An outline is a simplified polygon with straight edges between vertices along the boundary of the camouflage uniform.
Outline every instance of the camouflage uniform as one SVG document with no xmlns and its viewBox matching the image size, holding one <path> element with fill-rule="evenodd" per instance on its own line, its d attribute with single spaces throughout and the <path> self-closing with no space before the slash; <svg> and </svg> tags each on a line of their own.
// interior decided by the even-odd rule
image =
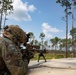
<svg viewBox="0 0 76 75">
<path fill-rule="evenodd" d="M 25 32 L 23 32 L 20 28 L 16 26 L 10 26 L 10 27 L 6 29 L 4 29 L 3 36 L 4 37 L 0 37 L 0 56 L 2 56 L 2 57 L 7 65 L 7 66 L 12 74 L 13 75 L 24 75 L 27 71 L 28 66 L 28 62 L 25 58 L 24 62 L 22 59 L 22 55 L 18 46 L 17 44 L 16 46 L 16 42 L 19 41 L 20 43 L 25 42 L 26 42 L 26 37 L 27 39 Z M 20 38 L 18 41 L 17 39 L 16 35 L 17 37 L 17 35 L 21 37 Z M 8 32 L 8 30 L 9 28 L 12 32 L 13 33 Z M 16 27 L 18 29 L 19 28 L 19 31 L 16 30 Z M 21 34 L 22 32 L 24 34 Z M 14 31 L 13 29 L 14 27 Z M 19 32 L 20 34 L 18 34 Z"/>
<path fill-rule="evenodd" d="M 6 38 L 0 38 L 0 51 L 3 53 L 1 54 L 4 60 L 12 74 L 13 75 L 24 75 L 27 71 L 28 63 L 26 59 L 24 63 L 22 60 L 22 54 L 21 54 L 19 49 L 14 45 L 12 41 Z M 16 73 L 16 71 L 17 71 L 17 72 Z"/>
</svg>

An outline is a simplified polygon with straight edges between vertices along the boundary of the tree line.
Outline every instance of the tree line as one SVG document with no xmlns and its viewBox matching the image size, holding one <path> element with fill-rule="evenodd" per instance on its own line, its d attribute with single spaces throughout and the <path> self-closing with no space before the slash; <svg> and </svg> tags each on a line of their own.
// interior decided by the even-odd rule
<svg viewBox="0 0 76 75">
<path fill-rule="evenodd" d="M 55 50 L 56 51 L 56 50 L 60 50 L 60 51 L 66 51 L 66 38 L 63 38 L 63 39 L 60 38 L 56 36 L 57 37 L 51 38 L 49 39 L 49 42 L 47 40 L 44 40 L 45 37 L 45 34 L 42 32 L 42 33 L 40 33 L 39 37 L 41 39 L 41 41 L 39 41 L 35 38 L 35 36 L 33 32 L 30 32 L 30 40 L 29 40 L 30 44 L 32 44 L 32 45 L 39 45 L 39 46 L 42 46 L 42 48 L 40 49 Z M 67 44 L 68 45 L 68 49 L 69 51 L 72 51 L 72 38 L 69 38 L 67 41 L 69 42 Z M 75 36 L 74 38 L 74 42 L 76 42 L 76 32 L 75 32 L 75 35 L 74 36 Z M 70 30 L 70 34 L 71 36 L 73 35 L 71 34 L 72 30 Z M 76 46 L 76 43 L 74 43 L 74 48 Z M 76 28 L 75 28 L 75 31 L 76 31 Z M 51 42 L 49 43 L 49 42 Z"/>
</svg>

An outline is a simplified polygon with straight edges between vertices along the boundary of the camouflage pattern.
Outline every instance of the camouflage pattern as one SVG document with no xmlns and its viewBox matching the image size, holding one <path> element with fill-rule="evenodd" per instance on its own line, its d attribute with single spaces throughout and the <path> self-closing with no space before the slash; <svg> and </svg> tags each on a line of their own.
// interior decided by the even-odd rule
<svg viewBox="0 0 76 75">
<path fill-rule="evenodd" d="M 27 71 L 28 64 L 27 60 L 24 62 L 23 63 L 22 56 L 22 55 L 19 48 L 9 39 L 8 38 L 0 37 L 0 49 L 1 55 L 0 56 L 2 56 L 4 60 L 7 65 L 7 66 L 11 72 L 12 74 L 13 75 L 24 75 Z M 24 67 L 25 65 L 25 69 Z"/>
<path fill-rule="evenodd" d="M 21 44 L 21 43 L 25 43 L 26 45 L 27 41 L 27 35 L 26 34 L 19 26 L 15 25 L 12 25 L 8 26 L 8 27 L 4 29 L 3 33 L 3 37 L 0 37 L 0 55 L 3 59 L 8 68 L 12 74 L 13 75 L 25 75 L 27 72 L 28 66 L 28 62 L 26 58 L 23 62 L 22 58 L 22 54 L 19 47 L 21 45 L 18 45 L 18 43 Z"/>
<path fill-rule="evenodd" d="M 8 37 L 10 39 L 16 44 L 19 42 L 20 43 L 26 43 L 27 41 L 26 37 L 27 38 L 26 32 L 25 32 L 17 25 L 11 25 L 9 26 L 8 27 L 4 29 L 3 34 L 3 36 Z"/>
</svg>

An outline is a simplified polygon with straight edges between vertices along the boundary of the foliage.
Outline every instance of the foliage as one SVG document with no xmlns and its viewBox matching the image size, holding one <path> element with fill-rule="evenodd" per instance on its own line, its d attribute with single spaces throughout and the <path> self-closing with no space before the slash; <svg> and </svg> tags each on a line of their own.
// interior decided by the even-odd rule
<svg viewBox="0 0 76 75">
<path fill-rule="evenodd" d="M 12 3 L 12 1 L 8 0 L 4 0 L 0 3 L 2 3 L 2 9 L 5 14 L 7 11 L 7 10 L 11 10 L 9 11 L 13 10 L 13 6 L 11 5 Z"/>
<path fill-rule="evenodd" d="M 74 34 L 74 37 L 76 37 L 76 28 L 74 28 L 70 30 L 70 35 Z"/>
<path fill-rule="evenodd" d="M 42 34 L 41 32 L 39 38 L 41 38 L 41 42 L 42 48 L 43 50 L 44 45 L 43 44 L 43 40 L 45 36 L 45 35 L 42 31 Z"/>
<path fill-rule="evenodd" d="M 35 44 L 35 45 L 39 45 L 38 42 L 38 40 L 34 40 Z"/>
<path fill-rule="evenodd" d="M 56 0 L 56 3 L 61 3 L 62 6 L 67 6 L 65 5 L 70 6 L 73 4 L 71 2 L 72 0 Z M 76 0 L 73 0 L 74 3 L 75 6 L 76 4 Z"/>
<path fill-rule="evenodd" d="M 0 30 L 1 28 L 2 20 L 2 16 L 5 15 L 4 23 L 5 25 L 5 20 L 7 20 L 6 17 L 6 15 L 10 14 L 11 12 L 12 14 L 13 9 L 12 0 L 0 0 L 0 16 L 1 14 L 0 19 Z M 9 9 L 9 13 L 8 11 Z"/>
<path fill-rule="evenodd" d="M 60 40 L 60 38 L 56 37 L 51 39 L 50 40 L 52 44 L 52 47 L 55 47 L 55 51 Z"/>
<path fill-rule="evenodd" d="M 69 9 L 72 9 L 70 7 L 71 5 L 70 0 L 56 0 L 56 3 L 60 3 L 62 7 L 64 6 L 68 6 Z"/>
<path fill-rule="evenodd" d="M 54 57 L 57 59 L 64 58 L 66 56 L 62 54 L 58 54 Z"/>
<path fill-rule="evenodd" d="M 29 32 L 30 36 L 30 43 L 33 44 L 34 44 L 35 37 L 33 32 Z"/>
<path fill-rule="evenodd" d="M 42 41 L 45 36 L 45 34 L 44 33 L 40 33 L 39 39 L 40 37 Z"/>
<path fill-rule="evenodd" d="M 34 38 L 34 33 L 33 32 L 29 32 L 30 36 L 30 38 Z"/>
</svg>

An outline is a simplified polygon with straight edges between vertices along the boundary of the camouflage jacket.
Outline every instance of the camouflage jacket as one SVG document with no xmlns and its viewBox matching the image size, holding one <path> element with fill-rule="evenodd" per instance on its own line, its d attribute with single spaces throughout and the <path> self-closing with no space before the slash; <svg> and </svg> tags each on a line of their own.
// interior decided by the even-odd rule
<svg viewBox="0 0 76 75">
<path fill-rule="evenodd" d="M 22 63 L 22 56 L 20 51 L 18 47 L 15 45 L 13 43 L 10 39 L 2 37 L 0 37 L 0 55 L 4 60 L 6 64 L 10 71 L 11 71 L 12 75 L 22 75 L 24 74 L 21 74 L 25 72 L 23 71 L 21 63 Z"/>
<path fill-rule="evenodd" d="M 0 48 L 1 52 L 0 50 L 2 56 L 6 61 L 7 59 L 10 60 L 10 58 L 16 57 L 14 58 L 19 57 L 20 59 L 21 54 L 19 49 L 11 40 L 7 38 L 1 37 L 0 40 Z"/>
</svg>

